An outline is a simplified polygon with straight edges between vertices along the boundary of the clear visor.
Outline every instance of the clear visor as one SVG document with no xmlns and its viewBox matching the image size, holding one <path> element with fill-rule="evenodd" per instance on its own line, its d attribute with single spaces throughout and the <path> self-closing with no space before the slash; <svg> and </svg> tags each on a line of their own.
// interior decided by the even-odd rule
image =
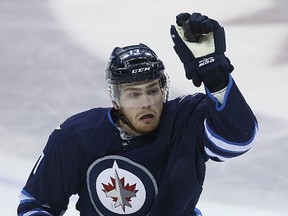
<svg viewBox="0 0 288 216">
<path fill-rule="evenodd" d="M 114 92 L 114 101 L 121 107 L 147 107 L 160 104 L 164 102 L 165 100 L 165 93 L 164 89 L 160 87 L 160 84 L 158 79 L 151 81 L 147 82 L 129 83 L 117 85 L 117 90 L 114 86 L 114 91 L 118 91 L 118 93 Z"/>
</svg>

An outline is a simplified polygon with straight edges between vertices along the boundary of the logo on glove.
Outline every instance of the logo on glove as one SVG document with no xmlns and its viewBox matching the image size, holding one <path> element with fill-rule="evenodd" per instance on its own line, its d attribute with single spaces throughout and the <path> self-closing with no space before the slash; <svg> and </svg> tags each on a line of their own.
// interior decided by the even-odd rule
<svg viewBox="0 0 288 216">
<path fill-rule="evenodd" d="M 210 57 L 205 59 L 204 59 L 200 61 L 199 62 L 199 68 L 206 65 L 211 63 L 215 61 L 214 57 Z"/>
</svg>

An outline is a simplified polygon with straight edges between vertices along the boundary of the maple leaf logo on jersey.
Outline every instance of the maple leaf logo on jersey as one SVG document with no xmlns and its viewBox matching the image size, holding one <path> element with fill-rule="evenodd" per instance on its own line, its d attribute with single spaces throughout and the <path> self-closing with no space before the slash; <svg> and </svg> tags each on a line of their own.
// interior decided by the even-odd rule
<svg viewBox="0 0 288 216">
<path fill-rule="evenodd" d="M 104 193 L 105 191 L 106 197 L 110 197 L 113 199 L 115 208 L 121 206 L 124 212 L 125 212 L 125 206 L 127 206 L 131 208 L 133 206 L 130 204 L 132 196 L 133 197 L 136 197 L 136 194 L 138 190 L 135 189 L 137 184 L 129 185 L 129 183 L 125 185 L 125 181 L 124 177 L 120 179 L 118 174 L 116 170 L 115 171 L 115 178 L 110 177 L 112 184 L 106 184 L 102 183 L 104 189 L 103 190 Z"/>
</svg>

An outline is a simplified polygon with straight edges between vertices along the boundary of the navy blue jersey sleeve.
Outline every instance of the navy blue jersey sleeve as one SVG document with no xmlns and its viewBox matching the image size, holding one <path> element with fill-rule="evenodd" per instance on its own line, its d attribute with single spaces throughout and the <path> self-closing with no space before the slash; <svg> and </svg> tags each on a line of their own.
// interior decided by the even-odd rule
<svg viewBox="0 0 288 216">
<path fill-rule="evenodd" d="M 204 123 L 205 133 L 204 140 L 205 152 L 210 158 L 217 161 L 221 161 L 238 156 L 248 151 L 251 147 L 254 139 L 258 130 L 258 126 L 257 121 L 253 113 L 243 97 L 231 76 L 230 75 L 228 87 L 227 87 L 222 105 L 211 94 L 208 89 L 206 89 L 207 97 L 207 104 L 208 114 Z"/>
<path fill-rule="evenodd" d="M 95 108 L 75 115 L 69 118 L 60 126 L 55 129 L 50 136 L 42 153 L 31 172 L 29 177 L 20 195 L 20 203 L 17 210 L 19 216 L 30 215 L 63 215 L 66 210 L 69 203 L 69 198 L 74 194 L 79 194 L 83 187 L 86 177 L 87 151 L 85 155 L 85 147 L 91 144 L 96 128 L 100 127 L 109 108 Z"/>
<path fill-rule="evenodd" d="M 74 142 L 69 135 L 67 138 L 63 133 L 62 129 L 57 128 L 50 136 L 47 144 L 42 154 L 36 163 L 32 171 L 26 184 L 21 193 L 21 197 L 20 204 L 18 208 L 18 215 L 35 215 L 62 215 L 67 208 L 69 198 L 72 194 L 76 193 L 78 181 L 78 164 L 80 160 L 75 147 L 71 148 Z"/>
<path fill-rule="evenodd" d="M 18 215 L 61 215 L 66 211 L 70 196 L 73 194 L 77 194 L 81 187 L 86 174 L 83 168 L 86 158 L 84 157 L 83 148 L 93 135 L 97 122 L 101 121 L 97 116 L 98 111 L 95 112 L 92 110 L 87 112 L 78 114 L 69 118 L 60 126 L 56 128 L 50 136 L 41 156 L 36 163 L 28 179 L 26 184 L 21 193 L 20 198 L 20 204 L 18 207 Z M 103 112 L 108 112 L 104 110 Z"/>
</svg>

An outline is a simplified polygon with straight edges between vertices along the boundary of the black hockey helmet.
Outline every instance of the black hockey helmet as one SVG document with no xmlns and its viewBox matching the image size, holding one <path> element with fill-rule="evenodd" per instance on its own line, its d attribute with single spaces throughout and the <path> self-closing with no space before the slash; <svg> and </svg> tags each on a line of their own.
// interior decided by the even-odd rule
<svg viewBox="0 0 288 216">
<path fill-rule="evenodd" d="M 125 83 L 144 82 L 152 80 L 159 79 L 160 87 L 165 89 L 165 101 L 167 101 L 169 93 L 168 80 L 168 75 L 164 73 L 165 66 L 162 62 L 155 53 L 155 52 L 145 45 L 140 43 L 139 45 L 132 45 L 120 48 L 120 47 L 114 48 L 110 57 L 105 73 L 105 77 L 107 81 L 109 94 L 112 101 L 116 101 L 119 97 L 119 85 Z"/>
<path fill-rule="evenodd" d="M 106 79 L 108 84 L 118 84 L 136 82 L 140 82 L 152 80 L 159 78 L 164 75 L 164 70 L 165 68 L 162 62 L 157 56 L 149 47 L 145 45 L 140 43 L 139 45 L 133 45 L 120 48 L 121 47 L 115 47 L 111 55 L 106 71 Z"/>
</svg>

